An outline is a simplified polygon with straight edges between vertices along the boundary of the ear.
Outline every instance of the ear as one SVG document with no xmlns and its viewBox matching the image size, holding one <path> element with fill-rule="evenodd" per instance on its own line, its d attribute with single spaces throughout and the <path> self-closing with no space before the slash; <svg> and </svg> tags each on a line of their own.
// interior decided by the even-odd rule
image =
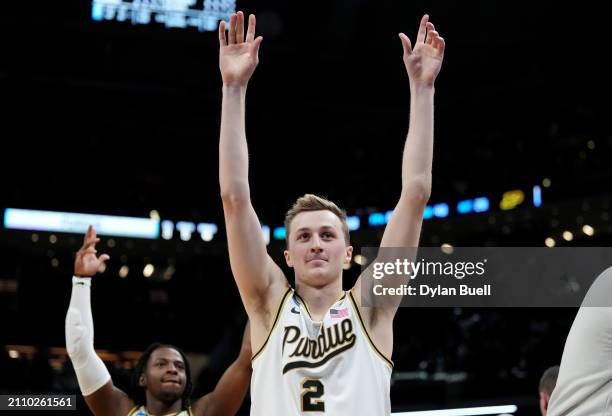
<svg viewBox="0 0 612 416">
<path fill-rule="evenodd" d="M 349 245 L 349 246 L 346 247 L 345 252 L 345 259 L 344 264 L 350 264 L 352 257 L 353 251 L 353 247 Z"/>
<path fill-rule="evenodd" d="M 284 254 L 283 252 L 287 265 L 290 267 L 293 267 L 293 262 L 291 258 L 291 256 L 288 250 L 284 250 Z"/>
<path fill-rule="evenodd" d="M 146 378 L 144 374 L 141 374 L 138 381 L 138 385 L 141 387 L 146 387 Z"/>
<path fill-rule="evenodd" d="M 543 392 L 539 392 L 540 398 L 539 403 L 540 407 L 540 411 L 543 416 L 545 416 L 547 413 L 548 404 L 549 400 L 549 396 L 545 393 Z"/>
</svg>

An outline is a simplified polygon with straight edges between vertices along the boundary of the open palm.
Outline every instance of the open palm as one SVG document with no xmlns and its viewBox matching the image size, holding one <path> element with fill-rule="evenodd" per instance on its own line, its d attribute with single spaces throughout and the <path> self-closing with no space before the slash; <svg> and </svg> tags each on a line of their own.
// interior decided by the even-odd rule
<svg viewBox="0 0 612 416">
<path fill-rule="evenodd" d="M 434 24 L 428 21 L 429 15 L 424 15 L 421 21 L 415 45 L 413 47 L 409 38 L 403 32 L 399 35 L 401 39 L 404 51 L 403 58 L 411 83 L 423 84 L 429 86 L 433 86 L 436 78 L 440 71 L 444 55 L 445 45 L 445 41 L 435 29 Z"/>
<path fill-rule="evenodd" d="M 259 47 L 263 38 L 260 36 L 255 39 L 255 32 L 256 20 L 254 15 L 249 16 L 248 28 L 245 39 L 244 30 L 244 14 L 240 11 L 235 14 L 231 14 L 227 36 L 226 35 L 225 21 L 221 21 L 219 27 L 219 41 L 220 45 L 219 56 L 219 65 L 224 85 L 246 85 L 253 73 L 258 63 L 258 53 Z"/>
<path fill-rule="evenodd" d="M 75 276 L 82 277 L 90 277 L 96 274 L 102 265 L 110 258 L 107 254 L 103 254 L 98 257 L 96 253 L 95 245 L 101 240 L 97 237 L 95 229 L 90 225 L 85 236 L 83 245 L 77 253 L 75 260 Z"/>
</svg>

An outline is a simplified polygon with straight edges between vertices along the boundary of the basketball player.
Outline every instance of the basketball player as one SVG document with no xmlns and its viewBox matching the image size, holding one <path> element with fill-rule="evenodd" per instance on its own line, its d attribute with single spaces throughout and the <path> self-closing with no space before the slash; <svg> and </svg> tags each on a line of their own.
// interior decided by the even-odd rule
<svg viewBox="0 0 612 416">
<path fill-rule="evenodd" d="M 219 25 L 220 67 L 223 83 L 223 95 L 220 140 L 220 187 L 227 231 L 231 267 L 251 323 L 251 341 L 254 352 L 251 391 L 251 416 L 281 416 L 310 414 L 379 416 L 390 414 L 390 377 L 393 363 L 390 359 L 393 343 L 392 323 L 397 308 L 367 308 L 360 305 L 361 277 L 350 292 L 342 292 L 342 267 L 350 263 L 353 249 L 350 245 L 345 213 L 332 202 L 313 195 L 301 196 L 285 217 L 287 242 L 285 261 L 295 272 L 295 290 L 291 289 L 284 274 L 267 253 L 259 221 L 251 202 L 248 175 L 248 154 L 245 130 L 245 99 L 248 82 L 258 63 L 258 52 L 263 37 L 255 37 L 256 16 L 250 15 L 245 35 L 243 12 L 231 15 L 227 35 L 225 21 Z M 422 18 L 414 47 L 406 35 L 400 34 L 404 52 L 404 61 L 410 80 L 411 102 L 410 127 L 405 146 L 402 165 L 402 188 L 397 205 L 382 238 L 382 247 L 414 247 L 418 245 L 424 209 L 430 194 L 433 139 L 433 112 L 434 82 L 441 68 L 445 44 L 426 15 Z M 296 155 L 300 168 L 320 180 L 327 180 L 321 158 L 333 164 L 333 158 L 343 155 L 324 155 L 325 148 Z"/>
<path fill-rule="evenodd" d="M 76 255 L 71 299 L 66 319 L 66 344 L 68 353 L 76 373 L 80 388 L 89 407 L 96 416 L 158 416 L 172 414 L 178 416 L 222 416 L 235 415 L 241 405 L 247 391 L 251 374 L 249 329 L 247 324 L 239 357 L 223 374 L 214 391 L 202 397 L 191 405 L 190 400 L 192 386 L 189 364 L 183 352 L 177 347 L 156 343 L 149 346 L 139 359 L 136 366 L 133 380 L 135 389 L 140 397 L 131 397 L 113 385 L 110 375 L 104 364 L 95 352 L 93 344 L 93 322 L 90 303 L 91 278 L 110 257 L 105 253 L 97 257 L 95 246 L 99 240 L 93 227 L 89 226 L 83 245 Z"/>
<path fill-rule="evenodd" d="M 612 268 L 607 268 L 595 281 L 587 293 L 574 321 L 565 344 L 556 385 L 552 393 L 548 409 L 548 416 L 575 416 L 596 415 L 607 416 L 612 415 L 612 306 Z"/>
<path fill-rule="evenodd" d="M 559 370 L 559 366 L 552 366 L 547 369 L 543 374 L 540 380 L 539 387 L 539 399 L 540 411 L 542 416 L 546 416 L 551 396 L 556 384 L 557 379 Z"/>
</svg>

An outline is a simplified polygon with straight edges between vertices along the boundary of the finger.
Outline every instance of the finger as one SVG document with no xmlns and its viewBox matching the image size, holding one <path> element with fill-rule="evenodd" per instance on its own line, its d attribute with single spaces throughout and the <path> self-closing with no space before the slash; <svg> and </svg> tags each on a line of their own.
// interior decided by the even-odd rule
<svg viewBox="0 0 612 416">
<path fill-rule="evenodd" d="M 95 244 L 100 241 L 100 239 L 96 237 L 96 234 L 94 229 L 92 228 L 90 232 L 89 230 L 85 237 L 84 242 L 82 248 L 86 248 Z"/>
<path fill-rule="evenodd" d="M 255 33 L 256 19 L 255 15 L 251 14 L 249 17 L 247 33 L 246 40 L 246 42 L 253 42 L 255 37 Z"/>
<path fill-rule="evenodd" d="M 236 43 L 244 43 L 244 15 L 242 11 L 237 12 L 236 33 Z"/>
<path fill-rule="evenodd" d="M 84 236 L 84 245 L 92 234 L 93 232 L 93 226 L 90 224 L 88 227 Z"/>
<path fill-rule="evenodd" d="M 231 45 L 236 43 L 236 22 L 237 18 L 235 13 L 230 16 L 229 28 L 228 39 L 228 45 Z"/>
<path fill-rule="evenodd" d="M 100 238 L 92 237 L 83 245 L 83 248 L 95 247 L 96 244 L 100 242 Z"/>
<path fill-rule="evenodd" d="M 426 25 L 428 21 L 429 17 L 426 13 L 422 18 L 420 24 L 417 36 L 416 43 L 421 43 L 425 41 L 426 35 Z"/>
<path fill-rule="evenodd" d="M 110 259 L 110 256 L 107 254 L 102 254 L 101 256 L 100 254 L 99 260 L 104 263 Z"/>
<path fill-rule="evenodd" d="M 440 52 L 438 53 L 443 54 L 445 49 L 445 41 L 442 37 L 438 37 L 437 40 L 436 45 L 436 49 Z"/>
<path fill-rule="evenodd" d="M 426 43 L 431 45 L 433 46 L 437 40 L 439 36 L 438 32 L 434 31 L 432 31 L 428 33 L 428 35 Z"/>
<path fill-rule="evenodd" d="M 97 249 L 96 251 L 95 247 L 91 246 L 83 250 L 83 253 L 86 254 L 95 254 L 97 253 Z"/>
<path fill-rule="evenodd" d="M 431 44 L 433 39 L 432 38 L 431 34 L 435 31 L 435 28 L 432 22 L 427 22 L 426 27 L 426 34 L 425 43 Z"/>
<path fill-rule="evenodd" d="M 262 41 L 263 41 L 263 37 L 262 36 L 258 36 L 253 42 L 253 51 L 255 55 L 257 55 Z"/>
<path fill-rule="evenodd" d="M 226 32 L 225 21 L 223 20 L 221 20 L 219 26 L 219 40 L 220 46 L 225 46 L 227 45 Z"/>
<path fill-rule="evenodd" d="M 400 33 L 399 36 L 401 40 L 402 44 L 403 47 L 404 55 L 411 55 L 412 53 L 412 47 L 410 39 L 403 33 Z"/>
</svg>

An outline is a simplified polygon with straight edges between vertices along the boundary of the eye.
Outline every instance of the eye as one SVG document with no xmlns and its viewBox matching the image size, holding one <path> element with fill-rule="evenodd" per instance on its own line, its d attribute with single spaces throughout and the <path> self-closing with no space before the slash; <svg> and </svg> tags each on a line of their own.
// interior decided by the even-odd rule
<svg viewBox="0 0 612 416">
<path fill-rule="evenodd" d="M 330 239 L 334 237 L 333 233 L 329 232 L 324 232 L 323 234 L 322 232 L 322 237 L 328 239 Z"/>
<path fill-rule="evenodd" d="M 309 233 L 303 233 L 298 236 L 298 240 L 303 240 L 307 239 L 309 235 L 307 234 Z"/>
</svg>

